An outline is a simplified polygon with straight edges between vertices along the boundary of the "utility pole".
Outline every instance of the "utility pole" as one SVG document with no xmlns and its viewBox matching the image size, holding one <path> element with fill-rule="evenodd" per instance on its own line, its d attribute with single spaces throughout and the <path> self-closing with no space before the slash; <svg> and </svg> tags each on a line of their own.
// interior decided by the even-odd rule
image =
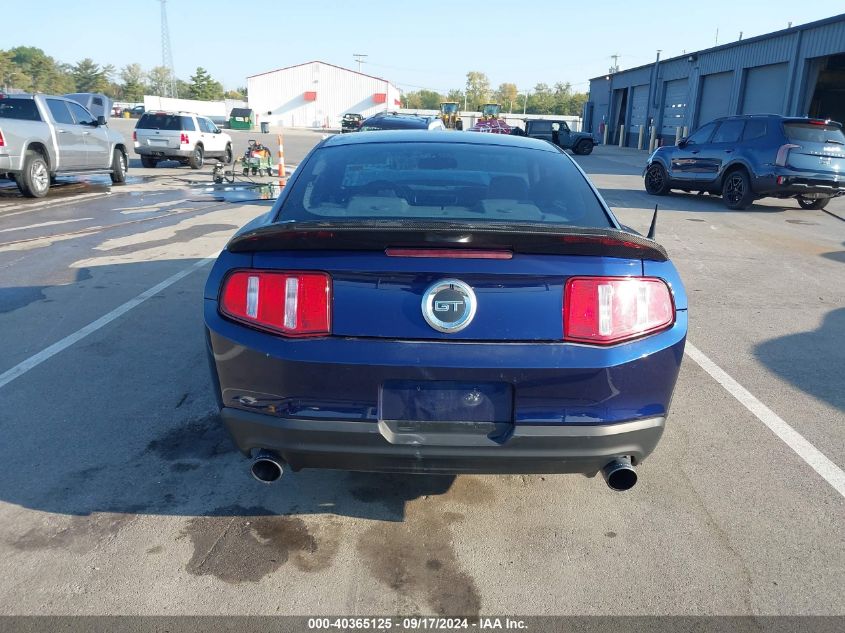
<svg viewBox="0 0 845 633">
<path fill-rule="evenodd" d="M 364 59 L 365 58 L 369 56 L 366 54 L 352 54 L 355 59 L 358 65 L 358 72 L 361 72 L 361 65 L 362 63 L 366 63 Z"/>
<path fill-rule="evenodd" d="M 163 96 L 169 96 L 174 98 L 178 98 L 176 79 L 171 48 L 166 9 L 166 0 L 160 0 L 161 6 L 161 35 L 162 57 L 162 66 L 168 69 L 170 73 L 170 77 L 169 94 Z"/>
<path fill-rule="evenodd" d="M 617 53 L 610 56 L 613 61 L 613 63 L 609 70 L 609 74 L 613 74 L 619 72 L 619 68 L 618 59 L 622 56 Z"/>
</svg>

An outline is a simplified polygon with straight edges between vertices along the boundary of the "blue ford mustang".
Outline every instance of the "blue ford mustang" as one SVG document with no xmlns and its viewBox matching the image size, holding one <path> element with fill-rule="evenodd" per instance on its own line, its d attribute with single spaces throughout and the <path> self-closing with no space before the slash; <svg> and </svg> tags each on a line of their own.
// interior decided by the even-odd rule
<svg viewBox="0 0 845 633">
<path fill-rule="evenodd" d="M 206 285 L 204 313 L 210 362 L 222 419 L 241 451 L 253 456 L 252 475 L 264 482 L 278 480 L 286 464 L 293 470 L 307 468 L 446 473 L 603 473 L 613 489 L 628 489 L 637 481 L 634 467 L 653 451 L 661 436 L 681 362 L 687 327 L 687 299 L 678 273 L 659 244 L 622 227 L 579 167 L 561 149 L 540 140 L 501 135 L 400 131 L 335 136 L 322 141 L 301 164 L 271 211 L 238 231 L 217 259 Z"/>
</svg>

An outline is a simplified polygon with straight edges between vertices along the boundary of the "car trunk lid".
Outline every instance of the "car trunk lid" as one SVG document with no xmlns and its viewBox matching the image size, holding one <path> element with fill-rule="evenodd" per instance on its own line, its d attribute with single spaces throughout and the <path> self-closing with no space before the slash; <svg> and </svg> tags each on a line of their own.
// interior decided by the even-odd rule
<svg viewBox="0 0 845 633">
<path fill-rule="evenodd" d="M 787 166 L 793 169 L 819 173 L 836 173 L 845 174 L 845 138 L 841 127 L 838 123 L 819 120 L 799 120 L 784 122 L 784 131 L 790 143 L 794 145 L 790 150 L 788 156 Z"/>
</svg>

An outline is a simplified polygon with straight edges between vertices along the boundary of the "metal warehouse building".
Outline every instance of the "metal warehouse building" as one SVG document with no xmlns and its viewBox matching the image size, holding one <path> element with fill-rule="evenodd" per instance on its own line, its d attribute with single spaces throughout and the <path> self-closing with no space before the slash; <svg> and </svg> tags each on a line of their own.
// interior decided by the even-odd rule
<svg viewBox="0 0 845 633">
<path fill-rule="evenodd" d="M 684 129 L 692 130 L 713 119 L 731 114 L 772 113 L 793 116 L 810 116 L 845 121 L 845 14 L 768 34 L 715 47 L 592 79 L 590 83 L 590 98 L 584 109 L 584 128 L 603 138 L 606 129 L 608 143 L 618 143 L 621 135 L 624 146 L 638 147 L 643 128 L 643 146 L 647 148 L 651 125 L 655 126 L 655 137 L 661 144 L 672 143 Z"/>
<path fill-rule="evenodd" d="M 343 113 L 359 113 L 367 117 L 381 111 L 397 109 L 400 105 L 400 91 L 387 80 L 319 61 L 313 61 L 248 77 L 248 95 L 249 105 L 255 112 L 259 122 L 268 122 L 272 125 L 319 128 L 324 127 L 339 127 Z"/>
</svg>

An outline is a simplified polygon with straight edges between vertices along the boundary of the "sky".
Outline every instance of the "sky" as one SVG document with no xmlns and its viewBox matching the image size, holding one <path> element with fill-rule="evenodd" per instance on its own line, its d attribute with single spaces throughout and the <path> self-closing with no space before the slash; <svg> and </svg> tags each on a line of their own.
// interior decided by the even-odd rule
<svg viewBox="0 0 845 633">
<path fill-rule="evenodd" d="M 367 54 L 361 72 L 388 79 L 404 91 L 430 89 L 442 92 L 464 87 L 468 70 L 486 72 L 493 88 L 506 81 L 525 91 L 540 83 L 570 82 L 576 91 L 588 91 L 590 78 L 605 74 L 612 63 L 611 55 L 618 54 L 621 70 L 651 63 L 660 48 L 662 59 L 716 45 L 726 43 L 755 36 L 845 12 L 844 0 L 709 0 L 705 2 L 630 1 L 576 2 L 537 0 L 522 3 L 491 0 L 447 3 L 371 0 L 352 2 L 317 0 L 248 2 L 233 0 L 166 0 L 171 46 L 177 76 L 187 81 L 200 65 L 229 90 L 245 85 L 247 76 L 316 59 L 357 70 L 353 53 Z M 146 69 L 161 64 L 160 0 L 128 0 L 121 2 L 85 0 L 0 0 L 0 10 L 6 15 L 14 7 L 14 17 L 0 31 L 0 50 L 20 45 L 36 46 L 60 61 L 70 64 L 87 57 L 118 68 L 138 62 Z"/>
</svg>

